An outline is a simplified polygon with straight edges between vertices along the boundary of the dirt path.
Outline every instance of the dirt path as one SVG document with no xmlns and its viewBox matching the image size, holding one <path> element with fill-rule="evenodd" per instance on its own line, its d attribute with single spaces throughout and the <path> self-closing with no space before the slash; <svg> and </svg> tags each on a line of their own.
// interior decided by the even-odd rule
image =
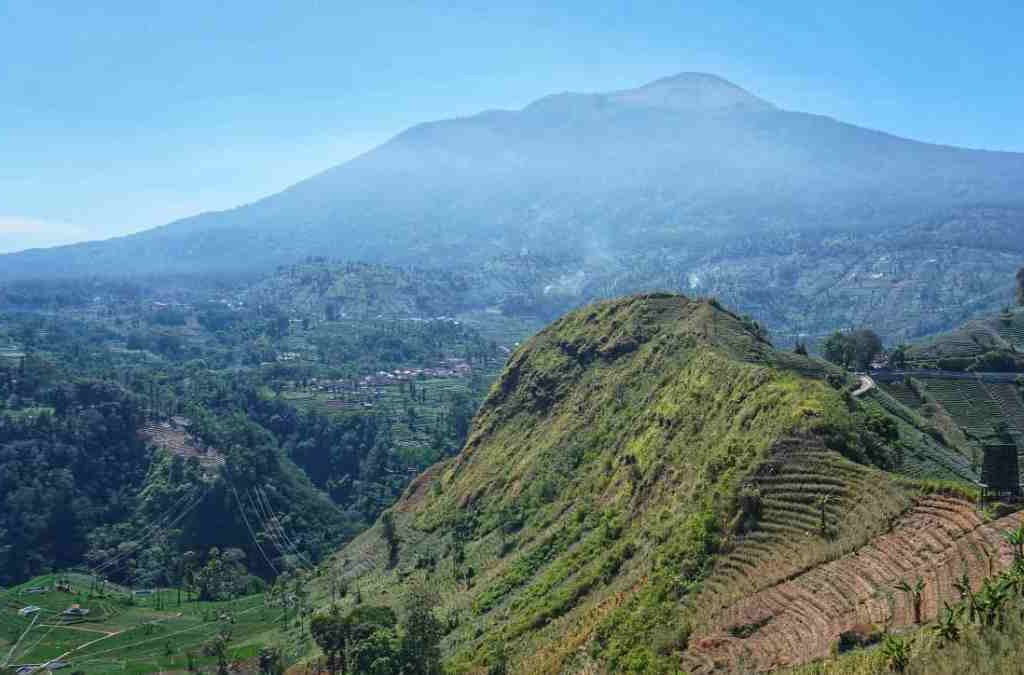
<svg viewBox="0 0 1024 675">
<path fill-rule="evenodd" d="M 870 376 L 864 375 L 860 375 L 859 379 L 861 383 L 860 387 L 852 393 L 852 397 L 860 397 L 867 393 L 876 387 L 876 384 Z"/>
<path fill-rule="evenodd" d="M 27 675 L 34 675 L 34 674 L 48 669 L 44 668 L 49 664 L 60 661 L 64 661 L 72 654 L 80 650 L 121 634 L 124 630 L 105 634 L 104 636 L 75 647 L 56 657 L 48 660 L 44 663 L 37 667 L 32 669 Z"/>
<path fill-rule="evenodd" d="M 1013 555 L 1002 534 L 1021 525 L 1023 514 L 1015 514 L 984 524 L 972 503 L 952 497 L 934 496 L 920 500 L 890 531 L 852 553 L 746 597 L 719 612 L 711 627 L 693 638 L 683 667 L 697 673 L 742 669 L 761 672 L 826 657 L 839 634 L 861 624 L 907 626 L 913 623 L 912 603 L 894 587 L 903 579 L 912 584 L 919 576 L 925 581 L 923 617 L 926 621 L 936 617 L 944 602 L 958 598 L 952 582 L 966 572 L 975 587 L 987 576 L 1007 568 Z"/>
<path fill-rule="evenodd" d="M 41 624 L 41 627 L 46 627 L 66 629 L 94 633 L 99 633 L 105 635 L 112 635 L 114 632 L 95 628 L 89 628 L 81 626 L 61 624 Z"/>
</svg>

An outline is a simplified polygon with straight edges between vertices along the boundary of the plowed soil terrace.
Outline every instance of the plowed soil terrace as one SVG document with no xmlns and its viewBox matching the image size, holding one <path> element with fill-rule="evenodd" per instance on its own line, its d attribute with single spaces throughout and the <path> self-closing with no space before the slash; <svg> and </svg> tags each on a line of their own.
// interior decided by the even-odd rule
<svg viewBox="0 0 1024 675">
<path fill-rule="evenodd" d="M 973 503 L 955 497 L 935 495 L 919 499 L 895 524 L 891 531 L 871 539 L 866 545 L 846 555 L 758 591 L 723 608 L 705 630 L 693 636 L 683 669 L 698 673 L 738 670 L 765 671 L 826 657 L 839 634 L 863 623 L 897 628 L 914 622 L 911 599 L 894 587 L 904 580 L 913 585 L 918 576 L 924 580 L 923 620 L 935 619 L 944 603 L 959 599 L 952 583 L 965 572 L 977 588 L 984 578 L 1007 568 L 1012 561 L 1012 552 L 1002 535 L 1020 525 L 1022 516 L 1019 512 L 985 524 Z"/>
</svg>

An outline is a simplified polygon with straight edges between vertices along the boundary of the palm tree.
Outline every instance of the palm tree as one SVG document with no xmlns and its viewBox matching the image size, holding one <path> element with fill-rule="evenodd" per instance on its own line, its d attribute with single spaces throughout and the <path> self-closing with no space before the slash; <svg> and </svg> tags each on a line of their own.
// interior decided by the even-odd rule
<svg viewBox="0 0 1024 675">
<path fill-rule="evenodd" d="M 911 600 L 912 604 L 915 624 L 922 624 L 922 609 L 923 591 L 925 587 L 925 581 L 920 577 L 918 577 L 914 586 L 910 586 L 905 580 L 896 585 L 897 590 L 904 592 Z"/>
</svg>

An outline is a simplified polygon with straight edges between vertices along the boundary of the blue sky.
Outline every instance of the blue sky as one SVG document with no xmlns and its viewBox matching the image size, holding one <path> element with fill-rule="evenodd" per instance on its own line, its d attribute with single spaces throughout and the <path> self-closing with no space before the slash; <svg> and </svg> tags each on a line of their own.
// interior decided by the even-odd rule
<svg viewBox="0 0 1024 675">
<path fill-rule="evenodd" d="M 586 1 L 497 3 L 236 1 L 50 2 L 43 0 L 0 0 L 0 250 L 116 235 L 150 227 L 205 210 L 231 207 L 273 192 L 353 156 L 416 122 L 468 114 L 490 108 L 517 108 L 550 92 L 621 89 L 681 71 L 712 71 L 785 108 L 815 112 L 920 140 L 1024 152 L 1024 39 L 1024 2 L 897 2 L 614 2 Z"/>
</svg>

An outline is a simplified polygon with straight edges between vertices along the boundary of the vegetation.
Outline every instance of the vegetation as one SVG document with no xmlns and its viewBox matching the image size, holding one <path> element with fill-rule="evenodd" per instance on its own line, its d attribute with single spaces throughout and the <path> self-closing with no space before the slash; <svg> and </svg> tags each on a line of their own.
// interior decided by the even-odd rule
<svg viewBox="0 0 1024 675">
<path fill-rule="evenodd" d="M 293 660 L 310 645 L 294 634 L 291 645 L 286 641 L 289 630 L 281 621 L 282 607 L 277 599 L 259 593 L 224 602 L 200 601 L 195 595 L 179 596 L 177 589 L 165 588 L 147 595 L 131 594 L 128 589 L 116 585 L 94 586 L 90 577 L 74 573 L 38 577 L 0 593 L 0 664 L 42 663 L 60 656 L 72 664 L 71 670 L 91 675 L 110 672 L 211 671 L 228 664 L 256 659 L 262 648 L 277 654 L 277 661 Z M 76 623 L 63 623 L 59 614 L 74 603 L 90 610 L 88 615 Z M 39 619 L 32 626 L 32 618 L 19 616 L 19 610 L 29 604 L 41 607 Z M 66 583 L 70 593 L 55 588 Z"/>
<path fill-rule="evenodd" d="M 792 671 L 796 675 L 870 675 L 892 672 L 945 675 L 964 673 L 992 674 L 1014 672 L 1019 661 L 1018 643 L 1024 634 L 1024 564 L 1018 558 L 1006 572 L 984 580 L 979 590 L 973 590 L 970 584 L 959 581 L 960 602 L 945 605 L 936 621 L 915 632 L 886 635 L 881 650 L 853 651 L 832 660 L 803 667 Z"/>
<path fill-rule="evenodd" d="M 538 673 L 603 667 L 618 672 L 671 672 L 690 653 L 691 634 L 735 598 L 854 550 L 889 527 L 917 494 L 960 490 L 977 475 L 970 443 L 938 423 L 926 386 L 850 397 L 854 385 L 841 370 L 806 353 L 774 350 L 763 327 L 709 302 L 656 293 L 583 308 L 555 323 L 513 354 L 471 427 L 469 419 L 500 350 L 474 329 L 448 320 L 346 319 L 325 305 L 292 315 L 269 301 L 253 312 L 200 303 L 161 309 L 129 323 L 53 322 L 35 315 L 8 317 L 0 328 L 19 351 L 0 366 L 7 374 L 2 423 L 10 442 L 61 443 L 72 450 L 7 451 L 1 476 L 21 487 L 41 465 L 49 476 L 66 468 L 85 482 L 50 493 L 34 482 L 32 489 L 58 515 L 67 502 L 117 504 L 110 512 L 94 508 L 70 525 L 17 505 L 13 529 L 0 523 L 0 541 L 75 541 L 69 553 L 6 545 L 11 584 L 58 567 L 82 566 L 95 573 L 89 585 L 180 588 L 174 601 L 195 605 L 239 602 L 261 592 L 284 618 L 265 632 L 275 640 L 257 648 L 227 619 L 167 662 L 227 669 L 240 653 L 271 673 L 298 659 L 318 658 L 333 672 L 440 672 L 439 668 Z M 457 359 L 462 374 L 375 379 L 374 364 L 408 368 L 427 359 Z M 854 367 L 876 355 L 878 336 L 862 331 L 838 336 L 837 361 Z M 133 473 L 105 481 L 123 490 L 115 497 L 89 491 L 106 476 L 131 465 Z M 756 618 L 732 625 L 730 635 L 744 640 L 763 628 Z M 892 639 L 882 644 L 896 662 L 920 647 Z M 965 633 L 950 614 L 940 634 L 949 642 Z M 989 410 L 976 412 L 998 434 L 992 411 L 1008 409 L 1002 398 Z M 900 482 L 881 470 L 953 483 Z M 907 585 L 919 620 L 923 588 Z M 996 622 L 976 597 L 971 612 Z M 415 471 L 438 462 L 409 485 Z"/>
<path fill-rule="evenodd" d="M 720 552 L 727 548 L 733 528 L 758 529 L 758 492 L 743 488 L 752 472 L 779 446 L 796 436 L 825 454 L 828 446 L 858 461 L 894 468 L 900 428 L 885 410 L 872 411 L 844 395 L 843 378 L 820 360 L 773 350 L 761 333 L 713 303 L 666 295 L 648 295 L 593 306 L 571 313 L 538 335 L 513 356 L 478 415 L 463 453 L 431 469 L 413 484 L 388 518 L 344 548 L 336 557 L 344 575 L 359 584 L 366 603 L 387 605 L 396 602 L 394 592 L 419 577 L 441 590 L 441 611 L 456 615 L 443 642 L 451 668 L 475 669 L 506 663 L 518 672 L 554 672 L 596 664 L 617 672 L 672 671 L 686 647 L 697 595 Z M 389 542 L 391 529 L 402 543 L 394 565 Z M 823 500 L 824 511 L 845 509 L 845 501 Z M 811 504 L 811 522 L 818 524 L 822 508 Z M 501 659 L 493 647 L 497 642 L 506 645 Z M 829 532 L 841 521 L 825 521 Z"/>
<path fill-rule="evenodd" d="M 989 372 L 1024 372 L 1024 357 L 1020 354 L 1024 348 L 1024 308 L 1006 308 L 1000 313 L 976 318 L 949 332 L 938 335 L 908 346 L 905 353 L 907 366 L 915 368 L 938 368 L 943 370 Z"/>
<path fill-rule="evenodd" d="M 21 311 L 0 316 L 0 393 L 0 583 L 11 584 L 50 570 L 86 566 L 121 582 L 141 585 L 182 584 L 184 574 L 171 561 L 190 551 L 201 565 L 209 563 L 212 549 L 243 551 L 240 588 L 251 588 L 248 571 L 269 580 L 280 570 L 311 564 L 368 525 L 394 500 L 417 471 L 456 451 L 468 432 L 470 419 L 504 353 L 474 329 L 455 320 L 364 319 L 327 321 L 267 302 L 251 307 L 218 284 L 195 282 L 161 289 L 143 284 L 38 282 L 12 285 L 4 298 Z M 415 368 L 422 374 L 389 379 L 379 372 Z"/>
<path fill-rule="evenodd" d="M 877 334 L 870 330 L 861 329 L 847 333 L 835 332 L 823 342 L 822 349 L 822 355 L 828 360 L 843 367 L 862 371 L 867 370 L 875 357 L 881 353 L 883 346 L 881 340 Z"/>
</svg>

